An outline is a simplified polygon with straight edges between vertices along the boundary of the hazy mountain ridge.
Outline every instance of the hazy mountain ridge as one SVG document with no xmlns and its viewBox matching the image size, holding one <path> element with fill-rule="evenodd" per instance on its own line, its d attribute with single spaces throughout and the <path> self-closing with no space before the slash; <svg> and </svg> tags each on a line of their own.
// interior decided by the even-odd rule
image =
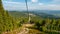
<svg viewBox="0 0 60 34">
<path fill-rule="evenodd" d="M 40 12 L 48 14 L 53 15 L 57 17 L 60 17 L 60 10 L 37 10 L 34 12 L 39 12 L 40 14 Z"/>
<path fill-rule="evenodd" d="M 60 17 L 53 14 L 57 14 L 60 13 L 59 11 L 57 12 L 57 11 L 51 11 L 51 12 L 47 10 L 44 11 L 44 10 L 41 10 L 39 11 L 39 10 L 38 11 L 29 11 L 29 13 L 33 14 L 39 17 L 42 17 L 42 18 L 48 18 L 49 17 L 49 18 L 60 18 Z M 20 16 L 28 16 L 28 12 L 27 11 L 21 11 L 20 13 L 19 11 L 9 11 L 9 13 L 14 16 L 14 15 L 16 16 L 16 15 L 20 17 Z M 51 13 L 52 12 L 52 13 Z"/>
</svg>

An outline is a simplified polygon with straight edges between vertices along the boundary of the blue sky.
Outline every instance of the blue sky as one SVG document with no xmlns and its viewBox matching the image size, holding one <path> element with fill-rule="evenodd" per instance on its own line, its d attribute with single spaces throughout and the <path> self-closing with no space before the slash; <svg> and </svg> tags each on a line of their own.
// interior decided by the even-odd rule
<svg viewBox="0 0 60 34">
<path fill-rule="evenodd" d="M 28 9 L 31 10 L 60 10 L 60 0 L 28 0 Z M 26 10 L 25 0 L 2 0 L 4 8 L 6 9 L 4 10 Z"/>
</svg>

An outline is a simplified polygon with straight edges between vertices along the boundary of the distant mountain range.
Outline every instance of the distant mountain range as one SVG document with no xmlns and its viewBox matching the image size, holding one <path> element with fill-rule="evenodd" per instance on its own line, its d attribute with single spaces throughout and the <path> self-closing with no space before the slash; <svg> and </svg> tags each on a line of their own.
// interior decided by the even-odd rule
<svg viewBox="0 0 60 34">
<path fill-rule="evenodd" d="M 34 10 L 33 12 L 45 13 L 48 14 L 53 15 L 59 17 L 60 17 L 60 10 Z M 32 11 L 31 10 L 31 12 L 32 12 Z"/>
<path fill-rule="evenodd" d="M 35 10 L 33 11 L 29 11 L 29 13 L 30 13 L 43 18 L 49 18 L 47 17 L 52 18 L 60 18 L 60 11 L 58 10 Z M 9 15 L 10 14 L 14 16 L 14 15 L 18 17 L 19 16 L 28 16 L 28 12 L 26 11 L 20 11 L 22 12 L 18 11 L 9 11 Z"/>
</svg>

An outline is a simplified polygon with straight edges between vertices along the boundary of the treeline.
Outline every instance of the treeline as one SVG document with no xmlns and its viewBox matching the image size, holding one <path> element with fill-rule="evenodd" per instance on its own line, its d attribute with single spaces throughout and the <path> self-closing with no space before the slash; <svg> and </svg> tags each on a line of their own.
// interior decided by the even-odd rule
<svg viewBox="0 0 60 34">
<path fill-rule="evenodd" d="M 48 34 L 60 34 L 60 19 L 51 19 L 48 18 L 44 19 L 39 19 L 41 20 L 37 19 L 34 19 L 29 22 L 35 23 L 35 28 L 39 30 Z"/>
<path fill-rule="evenodd" d="M 10 16 L 9 16 L 8 12 L 4 11 L 2 11 L 4 12 L 0 11 L 0 34 L 3 32 L 6 32 L 11 31 L 17 28 L 18 26 L 18 24 L 21 25 L 20 23 L 17 23 L 15 19 Z"/>
<path fill-rule="evenodd" d="M 20 28 L 21 24 L 19 23 L 17 23 L 17 22 L 14 18 L 9 15 L 8 11 L 5 11 L 2 4 L 2 0 L 0 0 L 0 34 L 3 34 L 1 33 L 11 31 L 17 28 L 18 28 L 18 25 Z"/>
</svg>

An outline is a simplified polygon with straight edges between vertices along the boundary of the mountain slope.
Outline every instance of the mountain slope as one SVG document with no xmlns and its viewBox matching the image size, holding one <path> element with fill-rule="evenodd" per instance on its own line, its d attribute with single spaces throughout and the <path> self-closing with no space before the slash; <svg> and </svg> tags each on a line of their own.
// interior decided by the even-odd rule
<svg viewBox="0 0 60 34">
<path fill-rule="evenodd" d="M 0 0 L 0 34 L 3 34 L 1 33 L 11 31 L 16 27 L 16 23 L 14 19 L 9 15 L 7 11 L 5 11 L 2 4 L 2 0 Z"/>
</svg>

